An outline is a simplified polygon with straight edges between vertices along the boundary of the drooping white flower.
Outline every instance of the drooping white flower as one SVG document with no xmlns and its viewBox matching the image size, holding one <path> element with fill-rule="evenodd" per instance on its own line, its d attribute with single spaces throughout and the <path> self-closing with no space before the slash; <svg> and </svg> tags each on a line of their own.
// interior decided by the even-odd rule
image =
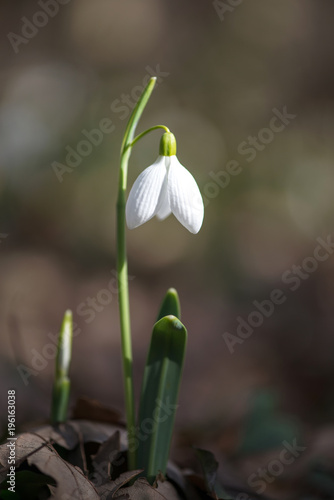
<svg viewBox="0 0 334 500">
<path fill-rule="evenodd" d="M 167 218 L 172 212 L 180 223 L 192 233 L 196 234 L 201 228 L 204 216 L 204 204 L 197 183 L 191 174 L 178 160 L 176 156 L 176 142 L 173 134 L 166 132 L 162 137 L 160 145 L 160 153 L 156 161 L 139 175 L 130 192 L 126 207 L 126 220 L 129 228 L 133 229 L 145 223 L 155 216 L 161 220 Z"/>
</svg>

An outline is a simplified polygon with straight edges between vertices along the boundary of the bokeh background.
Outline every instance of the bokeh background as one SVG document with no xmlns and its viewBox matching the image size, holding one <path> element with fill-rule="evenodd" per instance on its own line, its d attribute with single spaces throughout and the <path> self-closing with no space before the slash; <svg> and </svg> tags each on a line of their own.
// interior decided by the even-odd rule
<svg viewBox="0 0 334 500">
<path fill-rule="evenodd" d="M 158 76 L 158 83 L 137 131 L 162 122 L 176 134 L 179 160 L 194 174 L 205 199 L 205 222 L 198 236 L 191 235 L 172 217 L 162 223 L 154 220 L 127 234 L 136 385 L 138 393 L 152 326 L 165 290 L 173 285 L 178 290 L 182 305 L 182 318 L 189 331 L 189 342 L 176 426 L 186 442 L 194 442 L 222 454 L 233 455 L 242 447 L 245 425 L 253 411 L 271 412 L 292 420 L 304 437 L 332 428 L 334 388 L 334 255 L 328 250 L 326 260 L 311 261 L 319 238 L 333 238 L 334 132 L 333 2 L 324 0 L 232 1 L 74 0 L 48 3 L 49 14 L 42 14 L 44 1 L 1 2 L 0 181 L 0 254 L 1 394 L 13 387 L 17 390 L 18 423 L 46 419 L 49 413 L 54 349 L 47 346 L 58 330 L 65 308 L 73 309 L 76 325 L 72 369 L 72 406 L 78 396 L 84 395 L 123 411 L 117 293 L 103 294 L 111 280 L 115 284 L 115 208 L 120 144 L 130 112 L 148 76 Z M 254 301 L 268 300 L 274 289 L 280 289 L 286 299 L 244 340 L 229 349 L 225 334 L 237 335 L 238 316 L 246 320 L 255 309 Z M 135 147 L 130 163 L 129 184 L 157 158 L 160 132 L 154 132 Z M 97 145 L 82 147 L 87 134 L 102 124 L 110 126 Z M 279 131 L 271 129 L 274 115 L 285 110 L 289 117 Z M 304 272 L 295 290 L 283 278 Z M 97 301 L 97 312 L 87 313 L 89 297 Z M 233 159 L 234 175 L 226 174 Z M 253 469 L 240 468 L 245 477 Z M 73 152 L 86 151 L 75 159 Z M 281 425 L 274 421 L 272 433 Z"/>
</svg>

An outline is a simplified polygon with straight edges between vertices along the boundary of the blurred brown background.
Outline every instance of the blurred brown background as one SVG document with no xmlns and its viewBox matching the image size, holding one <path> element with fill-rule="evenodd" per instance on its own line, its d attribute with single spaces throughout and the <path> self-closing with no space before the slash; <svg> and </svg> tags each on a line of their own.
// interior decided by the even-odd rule
<svg viewBox="0 0 334 500">
<path fill-rule="evenodd" d="M 117 294 L 112 292 L 112 299 L 101 292 L 115 276 L 115 212 L 119 151 L 127 119 L 148 74 L 158 76 L 158 83 L 137 131 L 159 123 L 167 125 L 178 138 L 178 159 L 194 174 L 206 200 L 205 224 L 197 237 L 190 234 L 172 217 L 162 223 L 154 220 L 128 234 L 129 269 L 136 382 L 138 392 L 152 325 L 165 290 L 172 285 L 179 290 L 184 321 L 190 335 L 177 423 L 179 429 L 218 422 L 222 426 L 247 413 L 249 398 L 256 390 L 265 389 L 277 395 L 280 408 L 312 428 L 327 423 L 333 416 L 334 369 L 333 302 L 334 257 L 329 247 L 326 260 L 313 260 L 318 237 L 330 241 L 333 230 L 334 134 L 333 2 L 322 0 L 259 0 L 232 2 L 193 1 L 115 0 L 25 1 L 1 2 L 0 187 L 1 202 L 0 227 L 1 393 L 16 387 L 19 422 L 48 418 L 54 353 L 49 336 L 57 333 L 65 308 L 72 308 L 77 325 L 72 364 L 73 403 L 78 395 L 86 395 L 114 407 L 123 409 Z M 223 333 L 237 335 L 238 319 L 258 310 L 253 302 L 268 300 L 273 290 L 280 289 L 285 299 L 242 343 L 236 343 L 231 354 Z M 159 132 L 154 132 L 137 145 L 130 162 L 129 183 L 158 156 Z M 88 135 L 102 124 L 109 124 L 109 131 L 95 137 L 96 145 L 81 145 Z M 87 298 L 96 298 L 98 311 L 88 312 Z M 34 371 L 22 377 L 22 365 Z M 227 174 L 233 159 L 234 175 Z"/>
</svg>

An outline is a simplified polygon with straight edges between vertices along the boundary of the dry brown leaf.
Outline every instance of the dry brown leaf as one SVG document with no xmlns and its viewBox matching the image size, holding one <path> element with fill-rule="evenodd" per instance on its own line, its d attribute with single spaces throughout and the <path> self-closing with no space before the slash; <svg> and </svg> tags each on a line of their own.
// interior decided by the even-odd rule
<svg viewBox="0 0 334 500">
<path fill-rule="evenodd" d="M 32 433 L 24 433 L 17 438 L 16 445 L 16 456 L 17 466 L 21 462 L 27 460 L 28 464 L 36 466 L 41 472 L 55 479 L 57 486 L 56 492 L 53 498 L 57 500 L 98 500 L 100 498 L 91 482 L 84 476 L 82 472 L 63 460 L 49 442 L 39 435 Z M 8 449 L 5 444 L 0 447 L 0 461 L 2 465 L 7 464 Z"/>
<path fill-rule="evenodd" d="M 106 462 L 110 463 L 115 459 L 117 455 L 120 451 L 120 434 L 117 430 L 113 435 L 109 437 L 106 441 L 101 444 L 97 453 L 93 458 L 93 466 Z"/>
<path fill-rule="evenodd" d="M 74 449 L 80 442 L 95 442 L 99 444 L 103 443 L 109 439 L 117 431 L 119 431 L 122 450 L 125 450 L 126 440 L 126 431 L 121 427 L 101 422 L 92 422 L 85 420 L 69 420 L 68 422 L 54 426 L 48 425 L 33 428 L 30 432 L 36 433 L 47 440 L 57 444 L 68 450 Z"/>
<path fill-rule="evenodd" d="M 55 426 L 47 425 L 32 430 L 46 440 L 55 443 L 64 448 L 68 450 L 72 450 L 78 445 L 79 441 L 78 433 L 69 422 L 68 423 L 60 424 Z"/>
<path fill-rule="evenodd" d="M 137 476 L 143 471 L 141 470 L 136 470 L 134 471 L 128 471 L 123 473 L 114 481 L 110 481 L 96 488 L 100 496 L 106 500 L 114 498 L 118 490 Z"/>
<path fill-rule="evenodd" d="M 158 492 L 156 488 L 152 487 L 145 478 L 139 478 L 132 486 L 118 490 L 114 496 L 114 498 L 121 500 L 125 499 L 138 500 L 169 500 L 169 498 Z"/>
<path fill-rule="evenodd" d="M 120 434 L 120 448 L 122 451 L 126 449 L 127 445 L 126 442 L 126 431 L 118 426 L 113 425 L 105 423 L 96 422 L 92 422 L 85 420 L 73 420 L 68 422 L 76 432 L 81 435 L 84 443 L 91 442 L 99 443 L 103 443 L 109 439 L 117 430 Z"/>
<path fill-rule="evenodd" d="M 176 489 L 172 484 L 171 482 L 167 481 L 158 481 L 157 491 L 169 500 L 177 500 L 181 499 Z"/>
</svg>

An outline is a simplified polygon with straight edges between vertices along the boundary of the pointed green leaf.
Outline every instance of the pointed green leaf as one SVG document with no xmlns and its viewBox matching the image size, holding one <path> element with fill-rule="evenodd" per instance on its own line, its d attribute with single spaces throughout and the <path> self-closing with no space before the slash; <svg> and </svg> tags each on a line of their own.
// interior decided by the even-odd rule
<svg viewBox="0 0 334 500">
<path fill-rule="evenodd" d="M 153 330 L 149 352 L 144 374 L 140 404 L 137 438 L 138 449 L 137 454 L 137 467 L 145 470 L 144 474 L 152 483 L 160 470 L 165 475 L 175 419 L 180 382 L 182 374 L 187 338 L 187 332 L 185 327 L 175 316 L 169 315 L 159 320 L 155 325 Z"/>
<path fill-rule="evenodd" d="M 158 321 L 164 317 L 170 315 L 172 315 L 181 320 L 181 315 L 180 304 L 178 294 L 174 288 L 170 288 L 167 292 L 165 296 L 161 305 L 159 313 L 156 321 Z"/>
</svg>

